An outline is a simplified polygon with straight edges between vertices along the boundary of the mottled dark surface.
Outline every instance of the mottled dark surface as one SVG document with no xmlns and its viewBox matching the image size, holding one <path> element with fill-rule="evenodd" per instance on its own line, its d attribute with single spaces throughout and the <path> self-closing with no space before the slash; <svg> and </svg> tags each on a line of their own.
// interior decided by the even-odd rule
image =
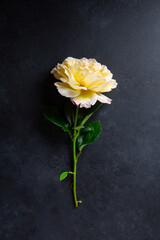
<svg viewBox="0 0 160 240">
<path fill-rule="evenodd" d="M 0 77 L 1 121 L 0 174 L 0 240 L 133 240 L 160 240 L 160 136 L 159 132 L 160 106 L 160 0 L 115 0 L 111 1 L 99 0 L 89 1 L 85 0 L 75 1 L 3 0 L 0 4 Z M 113 104 L 103 106 L 93 119 L 100 119 L 103 127 L 102 134 L 96 142 L 85 149 L 78 163 L 78 196 L 84 202 L 78 209 L 74 209 L 70 185 L 71 181 L 70 177 L 63 182 L 59 183 L 59 176 L 62 171 L 71 170 L 71 144 L 67 135 L 44 119 L 41 112 L 41 105 L 65 100 L 57 92 L 53 84 L 54 79 L 50 74 L 50 70 L 67 56 L 78 57 L 93 57 L 107 66 L 114 74 L 114 78 L 118 81 L 119 85 L 117 89 L 107 95 L 113 99 Z"/>
</svg>

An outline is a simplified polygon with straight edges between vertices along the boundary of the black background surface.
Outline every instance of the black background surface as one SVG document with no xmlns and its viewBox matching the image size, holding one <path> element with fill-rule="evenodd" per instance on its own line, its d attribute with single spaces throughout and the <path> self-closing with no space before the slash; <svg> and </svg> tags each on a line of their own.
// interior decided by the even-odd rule
<svg viewBox="0 0 160 240">
<path fill-rule="evenodd" d="M 1 178 L 0 211 L 0 240 L 60 240 L 65 239 L 84 240 L 160 240 L 160 152 L 159 148 L 160 90 L 160 1 L 152 0 L 109 1 L 105 0 L 83 1 L 27 1 L 21 0 L 9 1 L 1 1 L 0 8 L 0 65 L 1 131 L 2 138 L 1 142 L 0 167 Z M 93 120 L 101 120 L 103 130 L 97 141 L 85 149 L 78 163 L 78 174 L 77 178 L 78 196 L 83 202 L 78 209 L 74 209 L 70 186 L 71 180 L 70 176 L 63 183 L 58 182 L 61 171 L 70 170 L 72 166 L 71 143 L 67 134 L 63 133 L 58 127 L 52 125 L 43 118 L 41 110 L 42 105 L 63 102 L 65 99 L 59 95 L 53 84 L 55 80 L 49 72 L 58 62 L 62 62 L 67 56 L 94 58 L 101 63 L 108 66 L 118 83 L 118 88 L 106 95 L 114 100 L 111 105 L 105 105 L 94 115 Z"/>
</svg>

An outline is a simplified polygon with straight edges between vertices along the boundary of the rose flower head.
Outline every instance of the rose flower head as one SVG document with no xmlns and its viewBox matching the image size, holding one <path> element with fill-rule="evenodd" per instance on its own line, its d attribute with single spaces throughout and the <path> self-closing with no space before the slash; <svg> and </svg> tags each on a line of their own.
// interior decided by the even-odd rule
<svg viewBox="0 0 160 240">
<path fill-rule="evenodd" d="M 85 58 L 79 59 L 71 57 L 67 57 L 61 64 L 58 63 L 56 67 L 51 71 L 55 78 L 62 82 L 56 82 L 55 85 L 57 87 L 58 91 L 61 95 L 65 97 L 70 98 L 73 103 L 74 104 L 81 107 L 89 108 L 97 102 L 97 100 L 102 103 L 106 103 L 111 104 L 111 99 L 107 97 L 101 93 L 108 92 L 117 87 L 117 83 L 116 80 L 112 79 L 112 74 L 105 65 L 102 65 L 94 59 L 89 59 Z"/>
</svg>

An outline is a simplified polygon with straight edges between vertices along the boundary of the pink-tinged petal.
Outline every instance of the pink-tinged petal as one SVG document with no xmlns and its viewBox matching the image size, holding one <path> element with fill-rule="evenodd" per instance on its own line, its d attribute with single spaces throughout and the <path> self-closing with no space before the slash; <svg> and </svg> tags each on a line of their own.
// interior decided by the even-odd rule
<svg viewBox="0 0 160 240">
<path fill-rule="evenodd" d="M 87 90 L 88 91 L 82 90 L 81 89 L 81 93 L 78 96 L 71 99 L 72 102 L 73 100 L 76 105 L 80 105 L 80 108 L 84 107 L 85 108 L 89 108 L 97 102 L 97 94 L 91 91 Z"/>
<path fill-rule="evenodd" d="M 78 106 L 72 99 L 71 101 L 74 105 Z"/>
<path fill-rule="evenodd" d="M 77 91 L 71 88 L 67 83 L 61 82 L 57 82 L 53 84 L 57 87 L 58 91 L 61 95 L 65 97 L 72 98 L 78 96 L 80 93 L 80 91 Z"/>
<path fill-rule="evenodd" d="M 64 78 L 60 78 L 60 79 L 62 82 L 66 82 L 68 81 Z"/>
<path fill-rule="evenodd" d="M 102 103 L 104 103 L 111 104 L 112 100 L 112 99 L 109 98 L 102 94 L 98 93 L 97 94 L 97 100 L 101 102 Z"/>
</svg>

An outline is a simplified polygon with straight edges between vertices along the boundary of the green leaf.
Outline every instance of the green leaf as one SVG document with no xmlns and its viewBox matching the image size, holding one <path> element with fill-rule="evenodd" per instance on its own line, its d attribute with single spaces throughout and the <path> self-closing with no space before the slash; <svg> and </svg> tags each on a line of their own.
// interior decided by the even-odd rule
<svg viewBox="0 0 160 240">
<path fill-rule="evenodd" d="M 65 105 L 64 106 L 64 111 L 65 117 L 68 123 L 72 126 L 74 125 L 74 121 L 75 117 L 76 106 L 72 103 L 70 102 L 72 101 L 66 101 Z"/>
<path fill-rule="evenodd" d="M 65 179 L 67 177 L 68 173 L 69 172 L 64 172 L 62 173 L 61 173 L 59 181 L 60 180 L 61 181 Z"/>
<path fill-rule="evenodd" d="M 85 115 L 85 117 L 82 116 L 82 113 L 81 112 L 81 117 L 79 118 L 78 123 L 80 126 L 83 126 L 94 113 L 102 106 L 102 103 L 97 106 L 99 107 L 95 106 L 97 107 L 93 107 L 88 111 L 87 109 L 87 116 L 85 112 L 84 111 L 83 115 Z"/>
<path fill-rule="evenodd" d="M 46 119 L 60 127 L 65 131 L 70 131 L 70 126 L 68 122 L 66 121 L 65 117 L 58 107 L 54 106 L 44 106 L 43 109 L 43 115 L 44 115 Z"/>
<path fill-rule="evenodd" d="M 100 121 L 95 121 L 97 122 L 93 122 L 88 124 L 82 129 L 81 130 L 81 131 L 78 137 L 77 142 L 78 147 L 79 151 L 82 151 L 83 147 L 94 142 L 98 137 L 101 131 L 101 126 Z"/>
</svg>

